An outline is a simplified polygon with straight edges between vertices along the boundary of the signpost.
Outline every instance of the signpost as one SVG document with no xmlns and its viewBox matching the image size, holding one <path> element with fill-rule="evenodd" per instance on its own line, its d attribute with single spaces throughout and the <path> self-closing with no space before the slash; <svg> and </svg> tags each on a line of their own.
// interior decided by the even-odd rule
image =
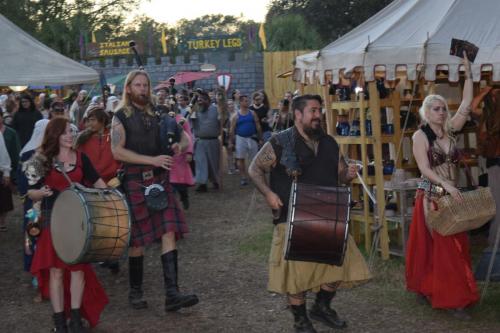
<svg viewBox="0 0 500 333">
<path fill-rule="evenodd" d="M 226 36 L 214 36 L 188 39 L 181 41 L 180 46 L 183 50 L 190 51 L 209 51 L 232 50 L 237 50 L 242 49 L 243 45 L 243 41 L 241 37 L 237 35 L 228 35 Z"/>
<path fill-rule="evenodd" d="M 120 56 L 132 54 L 129 44 L 129 40 L 124 41 L 120 40 L 115 40 L 117 41 L 112 41 L 92 43 L 87 44 L 87 50 L 86 54 L 87 58 Z M 138 41 L 136 44 L 136 48 L 139 54 L 143 54 L 144 47 L 142 42 Z"/>
</svg>

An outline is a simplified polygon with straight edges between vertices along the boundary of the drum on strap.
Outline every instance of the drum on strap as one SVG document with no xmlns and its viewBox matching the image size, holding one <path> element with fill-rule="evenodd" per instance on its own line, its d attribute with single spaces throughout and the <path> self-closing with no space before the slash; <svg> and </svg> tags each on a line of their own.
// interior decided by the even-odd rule
<svg viewBox="0 0 500 333">
<path fill-rule="evenodd" d="M 54 248 L 60 259 L 68 264 L 86 263 L 120 259 L 127 249 L 130 238 L 130 219 L 129 208 L 123 194 L 114 189 L 90 189 L 79 185 L 61 192 L 54 203 L 51 218 L 51 235 Z"/>
<path fill-rule="evenodd" d="M 347 245 L 350 210 L 350 203 L 351 193 L 349 187 L 334 187 L 320 186 L 293 182 L 289 200 L 285 253 L 285 259 L 290 260 L 314 262 L 342 266 Z"/>
</svg>

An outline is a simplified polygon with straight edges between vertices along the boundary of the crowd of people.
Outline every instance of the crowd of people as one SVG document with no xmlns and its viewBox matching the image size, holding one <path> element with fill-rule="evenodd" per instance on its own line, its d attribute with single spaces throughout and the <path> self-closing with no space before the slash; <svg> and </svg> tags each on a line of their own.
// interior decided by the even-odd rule
<svg viewBox="0 0 500 333">
<path fill-rule="evenodd" d="M 175 243 L 189 231 L 184 211 L 190 208 L 189 188 L 202 193 L 222 189 L 222 172 L 240 176 L 240 187 L 247 187 L 250 179 L 262 194 L 273 213 L 274 232 L 269 263 L 269 291 L 287 295 L 296 332 L 316 332 L 310 318 L 333 328 L 345 328 L 347 324 L 330 305 L 340 285 L 367 282 L 372 276 L 352 237 L 346 237 L 345 256 L 342 266 L 283 259 L 283 253 L 291 185 L 294 181 L 325 187 L 349 184 L 359 170 L 355 164 L 347 164 L 335 139 L 324 132 L 323 100 L 317 95 L 294 96 L 288 91 L 274 112 L 264 91 L 255 91 L 250 97 L 235 89 L 230 95 L 221 87 L 212 91 L 163 88 L 153 94 L 149 76 L 144 70 L 134 70 L 127 76 L 121 96 L 98 96 L 91 98 L 84 89 L 65 98 L 55 95 L 39 94 L 35 99 L 28 93 L 0 96 L 0 232 L 7 232 L 6 214 L 13 210 L 13 191 L 17 191 L 23 201 L 24 225 L 28 226 L 33 219 L 30 209 L 39 209 L 40 233 L 35 235 L 27 227 L 24 239 L 24 269 L 31 273 L 39 292 L 36 300 L 51 299 L 55 332 L 85 332 L 84 317 L 92 328 L 98 323 L 101 312 L 109 301 L 90 264 L 66 264 L 55 253 L 49 228 L 52 208 L 60 193 L 73 182 L 100 189 L 119 186 L 126 198 L 132 223 L 128 257 L 129 285 L 128 301 L 133 309 L 143 309 L 149 306 L 143 292 L 144 248 L 155 242 L 161 242 L 160 260 L 165 288 L 165 311 L 170 312 L 193 306 L 199 302 L 197 295 L 183 292 L 179 289 L 178 265 L 181 260 Z M 440 236 L 426 224 L 426 216 L 438 186 L 459 201 L 463 199 L 457 187 L 456 169 L 459 157 L 455 136 L 472 113 L 480 114 L 479 100 L 486 99 L 495 105 L 498 90 L 489 88 L 474 100 L 469 62 L 465 59 L 466 76 L 462 103 L 457 113 L 451 118 L 445 99 L 438 95 L 427 96 L 421 109 L 422 127 L 415 133 L 413 149 L 422 177 L 422 183 L 417 194 L 408 248 L 406 272 L 407 288 L 435 308 L 451 309 L 456 317 L 467 319 L 466 309 L 479 299 L 471 268 L 468 240 L 465 233 L 449 236 Z M 498 118 L 491 111 L 484 123 L 487 130 L 482 141 L 497 135 L 492 145 L 487 145 L 489 167 L 497 180 L 499 163 Z M 316 299 L 310 311 L 306 309 L 306 291 L 316 291 Z M 117 261 L 102 263 L 116 273 L 120 268 Z M 153 199 L 147 192 L 153 186 L 161 194 Z M 497 204 L 499 191 L 492 186 Z"/>
<path fill-rule="evenodd" d="M 132 308 L 140 309 L 149 306 L 142 293 L 143 267 L 143 249 L 156 240 L 162 243 L 161 260 L 165 285 L 165 311 L 175 311 L 198 303 L 197 295 L 180 293 L 178 286 L 176 240 L 188 231 L 183 211 L 190 208 L 189 187 L 196 186 L 196 192 L 208 192 L 208 184 L 220 190 L 222 174 L 221 156 L 227 154 L 227 173 L 241 176 L 241 186 L 249 185 L 245 162 L 249 164 L 263 141 L 263 127 L 268 133 L 288 110 L 283 108 L 273 113 L 264 91 L 257 91 L 252 96 L 252 100 L 235 89 L 229 99 L 222 88 L 213 91 L 161 89 L 153 94 L 148 74 L 143 71 L 135 71 L 128 74 L 122 96 L 90 96 L 86 90 L 70 93 L 65 99 L 56 94 L 12 93 L 0 96 L 0 170 L 2 177 L 0 184 L 0 232 L 7 232 L 7 213 L 13 210 L 13 193 L 17 192 L 23 201 L 24 221 L 24 269 L 31 274 L 33 284 L 39 292 L 34 300 L 50 299 L 54 313 L 53 320 L 57 332 L 66 332 L 68 319 L 71 332 L 85 331 L 81 316 L 85 318 L 91 327 L 96 325 L 108 299 L 90 264 L 69 265 L 63 262 L 55 253 L 49 230 L 52 208 L 59 194 L 70 185 L 67 180 L 90 187 L 103 188 L 114 186 L 118 175 L 129 205 L 132 219 L 131 240 L 129 251 L 129 301 Z M 161 184 L 168 194 L 166 207 L 155 212 L 145 205 L 145 195 L 141 188 L 151 184 Z M 39 208 L 40 234 L 31 234 L 33 216 L 28 212 Z M 115 273 L 121 269 L 117 261 L 100 263 Z M 39 163 L 39 170 L 32 170 L 35 158 Z M 246 121 L 249 116 L 251 120 L 250 129 Z"/>
</svg>

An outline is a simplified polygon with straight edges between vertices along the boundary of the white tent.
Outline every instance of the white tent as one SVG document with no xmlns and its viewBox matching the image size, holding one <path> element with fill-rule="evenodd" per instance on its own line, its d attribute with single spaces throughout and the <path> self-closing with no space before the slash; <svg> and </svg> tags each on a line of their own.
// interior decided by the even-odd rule
<svg viewBox="0 0 500 333">
<path fill-rule="evenodd" d="M 0 16 L 0 34 L 2 37 L 2 48 L 0 48 L 0 86 L 17 85 L 66 85 L 82 83 L 91 83 L 99 80 L 99 75 L 95 70 L 70 59 L 62 55 L 41 43 L 35 39 L 1 15 Z"/>
<path fill-rule="evenodd" d="M 500 81 L 500 21 L 498 17 L 500 10 L 500 0 L 395 0 L 381 11 L 356 28 L 319 51 L 303 55 L 296 58 L 294 79 L 308 84 L 317 80 L 324 83 L 326 73 L 331 73 L 332 83 L 338 83 L 342 71 L 348 73 L 356 69 L 364 70 L 365 81 L 374 81 L 375 70 L 385 70 L 387 80 L 395 80 L 396 72 L 405 71 L 409 80 L 415 80 L 418 70 L 423 70 L 427 81 L 435 81 L 437 69 L 449 70 L 449 81 L 456 82 L 459 78 L 460 58 L 449 55 L 452 38 L 467 40 L 480 48 L 472 67 L 474 81 L 480 81 L 481 71 L 492 71 L 493 81 Z"/>
</svg>

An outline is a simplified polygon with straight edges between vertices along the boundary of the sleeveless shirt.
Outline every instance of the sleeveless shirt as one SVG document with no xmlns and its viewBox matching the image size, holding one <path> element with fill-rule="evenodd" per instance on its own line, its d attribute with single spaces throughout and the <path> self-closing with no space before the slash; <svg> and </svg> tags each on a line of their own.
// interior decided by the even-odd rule
<svg viewBox="0 0 500 333">
<path fill-rule="evenodd" d="M 236 129 L 235 131 L 238 136 L 245 137 L 250 137 L 258 132 L 255 124 L 254 117 L 252 111 L 249 110 L 247 114 L 246 115 L 242 115 L 242 114 L 238 112 L 237 118 Z"/>
<path fill-rule="evenodd" d="M 296 126 L 289 129 L 297 132 L 295 134 L 296 139 L 294 145 L 298 163 L 302 171 L 301 175 L 298 178 L 298 182 L 317 185 L 330 186 L 338 186 L 338 168 L 339 148 L 337 143 L 331 136 L 324 134 L 320 137 L 318 147 L 317 156 L 307 145 L 301 135 L 297 131 Z M 288 210 L 291 187 L 293 179 L 287 173 L 285 168 L 281 163 L 277 163 L 275 167 L 271 170 L 270 182 L 270 186 L 273 192 L 277 194 L 283 203 L 280 216 L 272 222 L 275 224 L 286 222 Z M 271 138 L 270 142 L 276 155 L 277 161 L 280 161 L 283 149 L 280 145 L 278 136 L 283 135 L 287 135 L 281 132 Z"/>
<path fill-rule="evenodd" d="M 123 109 L 116 112 L 114 116 L 118 118 L 124 127 L 126 136 L 125 148 L 142 155 L 153 156 L 161 155 L 161 146 L 159 121 L 157 117 L 149 114 L 132 106 L 131 107 L 133 111 L 131 115 L 127 117 Z"/>
</svg>

